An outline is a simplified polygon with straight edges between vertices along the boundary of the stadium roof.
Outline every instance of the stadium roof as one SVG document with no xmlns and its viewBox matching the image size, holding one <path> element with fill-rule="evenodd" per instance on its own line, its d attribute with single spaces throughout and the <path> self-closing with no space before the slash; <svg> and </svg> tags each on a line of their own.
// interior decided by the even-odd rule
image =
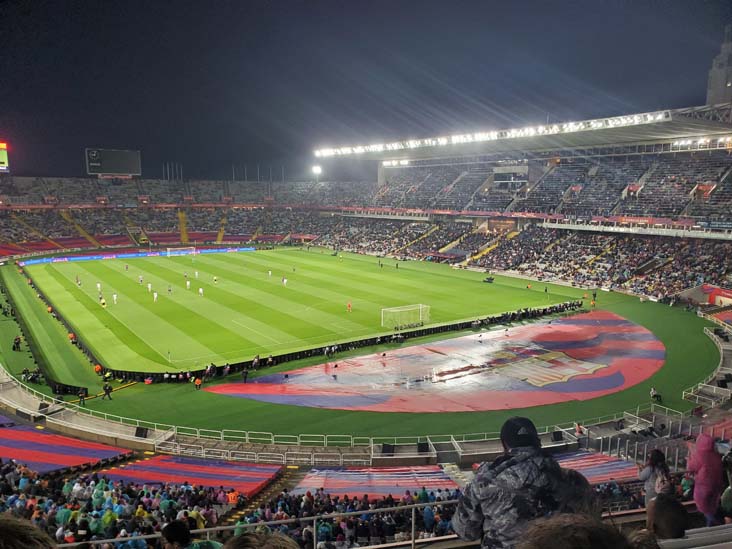
<svg viewBox="0 0 732 549">
<path fill-rule="evenodd" d="M 519 152 L 536 152 L 550 150 L 583 148 L 616 145 L 667 142 L 680 142 L 684 145 L 688 140 L 704 143 L 732 136 L 732 104 L 719 105 L 660 111 L 584 121 L 549 124 L 540 126 L 407 140 L 388 143 L 321 148 L 314 152 L 319 159 L 354 156 L 376 159 L 423 159 L 439 157 Z"/>
</svg>

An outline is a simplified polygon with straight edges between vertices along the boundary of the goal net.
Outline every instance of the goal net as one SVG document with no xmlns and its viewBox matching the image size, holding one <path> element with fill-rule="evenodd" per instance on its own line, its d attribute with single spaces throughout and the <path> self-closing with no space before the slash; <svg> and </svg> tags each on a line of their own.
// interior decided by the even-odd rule
<svg viewBox="0 0 732 549">
<path fill-rule="evenodd" d="M 166 255 L 169 257 L 176 256 L 180 256 L 193 255 L 197 253 L 196 247 L 167 247 L 166 250 Z"/>
<path fill-rule="evenodd" d="M 430 322 L 430 306 L 422 304 L 415 304 L 397 307 L 387 308 L 381 309 L 381 327 L 397 330 L 422 326 Z"/>
</svg>

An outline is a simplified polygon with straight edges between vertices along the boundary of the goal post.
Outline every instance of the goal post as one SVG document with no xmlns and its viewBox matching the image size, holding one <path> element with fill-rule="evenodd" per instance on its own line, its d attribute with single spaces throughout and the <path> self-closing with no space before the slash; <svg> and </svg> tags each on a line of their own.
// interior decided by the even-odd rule
<svg viewBox="0 0 732 549">
<path fill-rule="evenodd" d="M 381 308 L 381 326 L 385 328 L 394 329 L 402 329 L 422 326 L 429 323 L 430 319 L 430 306 L 423 304 L 405 305 L 404 306 L 387 308 Z"/>
<path fill-rule="evenodd" d="M 166 250 L 166 256 L 168 257 L 194 255 L 198 253 L 195 247 L 167 247 Z"/>
</svg>

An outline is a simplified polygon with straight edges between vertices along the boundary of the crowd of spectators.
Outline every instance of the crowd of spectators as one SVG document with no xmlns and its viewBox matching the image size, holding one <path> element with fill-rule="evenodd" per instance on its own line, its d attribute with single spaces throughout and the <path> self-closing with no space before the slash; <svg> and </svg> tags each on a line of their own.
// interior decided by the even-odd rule
<svg viewBox="0 0 732 549">
<path fill-rule="evenodd" d="M 472 266 L 480 267 L 490 270 L 512 270 L 525 263 L 536 260 L 554 240 L 560 237 L 559 232 L 553 229 L 544 229 L 535 225 L 530 225 L 513 238 L 510 232 L 501 240 L 497 247 L 477 260 L 470 262 Z"/>
<path fill-rule="evenodd" d="M 296 540 L 301 547 L 313 547 L 313 516 L 343 513 L 359 513 L 363 514 L 319 520 L 317 526 L 318 547 L 327 547 L 330 543 L 334 548 L 342 549 L 411 540 L 412 518 L 411 510 L 399 511 L 378 511 L 383 509 L 421 503 L 431 503 L 416 514 L 415 529 L 421 539 L 453 533 L 451 521 L 455 505 L 446 505 L 441 502 L 457 499 L 460 495 L 459 490 L 449 491 L 440 489 L 432 491 L 423 488 L 419 491 L 406 490 L 403 494 L 390 495 L 375 499 L 367 494 L 351 497 L 330 495 L 322 489 L 300 495 L 292 495 L 286 489 L 277 496 L 241 518 L 237 525 L 243 532 L 244 526 L 263 522 L 298 518 L 302 520 L 280 526 L 279 532 Z"/>
<path fill-rule="evenodd" d="M 429 223 L 411 223 L 407 221 L 385 220 L 379 222 L 366 218 L 339 218 L 340 222 L 332 230 L 321 237 L 317 242 L 318 244 L 340 250 L 379 255 L 385 255 L 412 241 L 428 229 Z"/>
<path fill-rule="evenodd" d="M 217 526 L 219 518 L 219 511 L 243 505 L 245 497 L 233 490 L 192 486 L 182 479 L 180 484 L 145 485 L 128 482 L 112 481 L 98 474 L 65 477 L 60 474 L 39 475 L 13 460 L 0 464 L 0 512 L 6 512 L 29 521 L 59 543 L 68 543 L 108 539 L 119 539 L 117 547 L 127 549 L 146 549 L 145 541 L 126 542 L 125 537 L 153 534 L 161 531 L 165 524 L 179 519 L 187 522 L 191 530 Z"/>
<path fill-rule="evenodd" d="M 709 216 L 726 219 L 732 203 L 732 193 L 724 178 L 732 166 L 732 156 L 725 151 L 655 155 L 565 159 L 548 170 L 546 160 L 525 160 L 519 165 L 529 171 L 508 173 L 502 160 L 467 164 L 413 165 L 385 168 L 382 186 L 373 181 L 239 181 L 132 179 L 105 180 L 72 178 L 44 178 L 4 176 L 0 183 L 0 201 L 17 206 L 47 204 L 65 206 L 99 203 L 134 209 L 138 204 L 229 203 L 233 205 L 251 205 L 274 204 L 290 206 L 377 206 L 403 208 L 504 211 L 511 205 L 511 211 L 551 213 L 556 211 L 575 218 L 620 213 L 633 215 L 676 216 L 683 213 L 697 217 Z M 699 185 L 705 186 L 705 191 L 691 193 Z"/>
<path fill-rule="evenodd" d="M 724 241 L 652 236 L 633 236 L 602 233 L 561 231 L 531 225 L 512 239 L 504 237 L 496 248 L 472 264 L 491 270 L 511 271 L 542 279 L 559 279 L 579 286 L 627 289 L 635 293 L 662 299 L 688 288 L 705 283 L 725 286 L 729 285 L 728 277 L 732 270 L 732 244 Z"/>
<path fill-rule="evenodd" d="M 437 225 L 436 229 L 407 247 L 403 253 L 413 257 L 426 257 L 438 252 L 443 247 L 457 240 L 468 233 L 472 230 L 472 226 L 467 223 L 454 223 L 447 222 Z"/>
</svg>

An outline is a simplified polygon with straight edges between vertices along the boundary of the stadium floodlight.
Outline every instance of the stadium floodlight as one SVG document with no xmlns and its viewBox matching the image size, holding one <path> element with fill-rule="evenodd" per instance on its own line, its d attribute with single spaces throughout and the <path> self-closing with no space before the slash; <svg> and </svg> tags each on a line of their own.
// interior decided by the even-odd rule
<svg viewBox="0 0 732 549">
<path fill-rule="evenodd" d="M 314 165 L 312 168 L 312 173 L 317 176 L 321 175 L 322 173 L 322 167 L 318 165 Z"/>
<path fill-rule="evenodd" d="M 542 136 L 625 127 L 646 124 L 652 124 L 672 120 L 672 113 L 668 110 L 582 121 L 573 121 L 545 126 L 529 127 L 477 132 L 419 139 L 411 139 L 389 143 L 353 146 L 322 148 L 314 151 L 315 157 L 320 158 L 338 156 L 345 156 L 357 154 L 389 152 L 431 147 L 441 147 L 451 145 L 460 145 L 472 143 L 531 137 L 538 135 Z"/>
</svg>

